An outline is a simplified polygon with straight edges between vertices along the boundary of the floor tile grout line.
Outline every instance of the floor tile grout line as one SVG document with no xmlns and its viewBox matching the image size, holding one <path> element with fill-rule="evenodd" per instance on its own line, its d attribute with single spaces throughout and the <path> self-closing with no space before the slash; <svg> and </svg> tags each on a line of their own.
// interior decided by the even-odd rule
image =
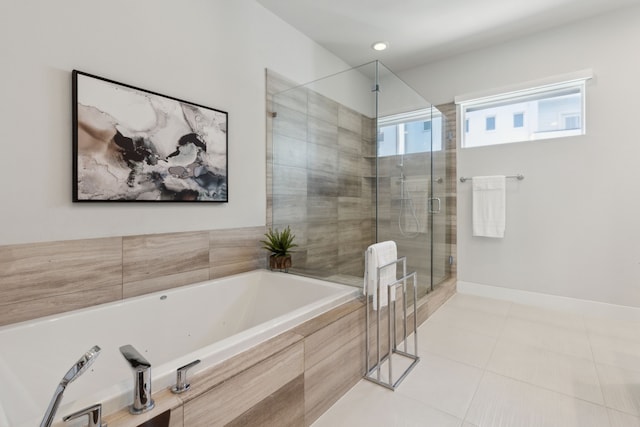
<svg viewBox="0 0 640 427">
<path fill-rule="evenodd" d="M 477 313 L 488 314 L 496 317 L 507 318 L 509 311 L 509 309 L 503 314 L 499 314 L 494 311 L 479 309 L 470 305 L 468 306 L 462 305 L 454 300 L 453 302 L 451 297 L 447 302 L 449 304 L 449 308 L 452 308 L 462 310 L 469 310 Z M 497 300 L 493 299 L 493 301 L 499 301 L 509 305 L 509 308 L 513 303 L 507 301 Z M 484 297 L 477 297 L 480 298 L 486 298 Z M 441 309 L 444 305 L 440 307 Z"/>
<path fill-rule="evenodd" d="M 601 407 L 606 411 L 608 409 L 613 409 L 623 413 L 637 417 L 637 416 L 621 410 L 609 407 L 605 405 L 596 403 L 582 398 L 574 396 L 555 390 L 551 389 L 524 381 L 520 379 L 515 378 L 499 373 L 488 370 L 489 373 L 526 385 L 530 387 L 536 388 L 544 391 L 556 394 L 572 399 L 576 400 L 596 406 Z"/>
<path fill-rule="evenodd" d="M 547 391 L 563 395 L 570 398 L 583 401 L 591 404 L 603 407 L 607 409 L 606 403 L 603 396 L 603 404 L 595 402 L 561 391 L 547 387 L 517 378 L 504 373 L 497 372 L 488 368 L 485 370 L 490 373 L 522 383 L 537 388 Z"/>
<path fill-rule="evenodd" d="M 640 369 L 634 369 L 626 367 L 623 367 L 609 363 L 597 361 L 593 361 L 596 366 L 597 369 L 597 365 L 601 365 L 607 367 L 620 370 L 629 371 L 640 374 Z"/>
<path fill-rule="evenodd" d="M 640 372 L 629 368 L 596 361 L 591 340 L 591 336 L 593 335 L 616 339 L 622 341 L 635 341 L 612 335 L 605 335 L 589 329 L 586 324 L 584 315 L 569 313 L 579 319 L 582 325 L 582 329 L 569 328 L 546 322 L 538 322 L 534 320 L 517 316 L 510 313 L 514 303 L 512 303 L 506 318 L 512 318 L 546 326 L 557 327 L 569 332 L 574 333 L 584 334 L 587 340 L 591 357 L 590 359 L 573 354 L 564 353 L 547 348 L 519 342 L 503 337 L 504 327 L 498 338 L 492 337 L 496 340 L 490 356 L 487 363 L 483 369 L 482 381 L 487 371 L 493 374 L 501 376 L 535 388 L 562 395 L 571 399 L 575 399 L 589 404 L 598 406 L 603 408 L 611 425 L 612 422 L 610 418 L 609 409 L 637 418 L 639 415 L 608 406 L 607 402 L 605 398 L 599 371 L 597 367 L 598 364 L 618 369 Z M 496 348 L 501 338 L 508 342 L 516 343 L 561 356 L 577 358 L 592 363 L 595 372 L 598 387 L 602 396 L 602 404 L 595 402 L 557 390 L 542 386 L 491 370 L 488 366 L 494 354 Z M 446 324 L 445 322 L 444 326 L 469 332 L 473 332 L 485 336 L 489 336 L 479 332 Z M 450 360 L 470 366 L 477 367 L 476 365 L 472 365 L 449 358 Z M 470 405 L 464 418 L 463 422 L 469 422 L 467 418 Z M 486 314 L 491 314 L 483 310 L 476 310 L 474 311 Z M 440 357 L 446 357 L 440 354 L 430 353 Z M 472 401 L 478 391 L 476 387 Z M 556 312 L 563 313 L 561 310 Z M 453 308 L 462 308 L 458 306 Z M 530 306 L 536 308 L 536 306 Z"/>
<path fill-rule="evenodd" d="M 453 303 L 448 309 L 454 309 L 462 311 L 470 311 L 477 314 L 483 314 L 504 319 L 509 315 L 507 314 L 501 314 L 494 311 L 478 309 L 478 308 L 470 306 L 464 306 Z"/>
<path fill-rule="evenodd" d="M 590 351 L 591 359 L 572 353 L 569 353 L 560 351 L 546 347 L 540 346 L 533 344 L 520 342 L 506 337 L 500 337 L 506 341 L 523 345 L 527 345 L 536 348 L 549 351 L 550 352 L 562 355 L 571 356 L 585 360 L 594 361 L 592 352 L 591 347 L 591 343 L 589 339 L 587 331 L 581 331 L 571 330 L 564 328 L 559 327 L 564 331 L 573 334 L 580 334 L 584 333 Z M 536 322 L 532 320 L 526 319 L 522 319 L 518 318 L 517 320 L 522 320 L 533 324 L 552 327 L 557 329 L 556 325 L 554 325 L 542 322 Z"/>
<path fill-rule="evenodd" d="M 586 326 L 579 331 L 574 328 L 569 327 L 550 322 L 541 321 L 523 317 L 514 315 L 509 315 L 507 320 L 517 320 L 525 322 L 533 323 L 538 325 L 556 328 L 572 333 L 579 332 L 586 334 L 588 332 Z"/>
<path fill-rule="evenodd" d="M 492 335 L 475 330 L 473 330 L 444 322 L 442 321 L 435 321 L 429 324 L 432 325 L 436 325 L 432 327 L 440 326 L 440 325 L 445 327 L 448 328 L 475 334 L 481 335 L 481 336 L 495 339 L 499 338 L 494 335 Z"/>
<path fill-rule="evenodd" d="M 402 393 L 398 393 L 398 396 L 411 401 L 417 404 L 425 406 L 431 409 L 445 414 L 455 418 L 459 420 L 463 423 L 464 423 L 464 419 L 461 418 L 457 415 L 451 413 L 445 410 L 419 400 L 411 396 Z"/>
<path fill-rule="evenodd" d="M 507 378 L 538 388 L 563 395 L 568 397 L 586 402 L 603 407 L 608 414 L 606 403 L 602 389 L 599 376 L 594 358 L 593 357 L 591 345 L 586 329 L 584 331 L 587 336 L 587 340 L 591 354 L 591 359 L 587 359 L 576 355 L 572 355 L 533 345 L 526 343 L 520 343 L 502 336 L 497 340 L 486 367 L 485 370 L 497 375 Z M 501 339 L 509 343 L 516 343 L 523 346 L 532 348 L 553 354 L 568 357 L 572 357 L 592 363 L 598 383 L 598 387 L 602 396 L 602 400 L 603 404 L 596 403 L 561 391 L 556 390 L 516 378 L 502 373 L 496 372 L 490 369 L 489 365 L 494 354 L 496 348 Z M 584 323 L 583 315 L 579 315 L 579 319 Z M 531 320 L 527 320 L 532 323 L 544 323 L 542 322 L 535 322 Z M 572 331 L 570 332 L 574 333 L 577 331 Z"/>
<path fill-rule="evenodd" d="M 480 366 L 471 364 L 467 362 L 465 362 L 451 358 L 442 354 L 432 352 L 428 350 L 423 350 L 431 356 L 443 359 L 459 364 L 469 367 L 481 370 L 484 370 L 485 368 L 484 366 Z"/>
<path fill-rule="evenodd" d="M 487 367 L 491 360 L 495 351 L 498 342 L 504 330 L 504 323 L 501 331 L 499 337 L 495 338 L 495 343 L 494 341 L 493 347 L 485 365 L 482 369 L 482 374 L 477 384 L 471 399 L 463 417 L 463 424 L 466 422 L 472 423 L 467 420 L 470 410 L 477 395 L 479 389 L 484 379 L 487 372 Z M 510 303 L 508 313 L 510 310 L 513 303 Z M 506 316 L 504 322 L 506 325 Z"/>
<path fill-rule="evenodd" d="M 593 362 L 593 366 L 601 395 L 602 395 L 603 405 L 607 414 L 610 426 L 612 425 L 611 414 L 610 416 L 609 408 L 602 383 L 600 372 L 599 372 L 593 348 L 593 346 L 590 334 L 586 324 L 585 317 L 583 314 L 581 317 L 583 323 L 585 327 L 587 339 Z"/>
<path fill-rule="evenodd" d="M 591 359 L 574 354 L 564 352 L 533 344 L 524 342 L 520 342 L 506 337 L 502 337 L 498 338 L 505 341 L 509 343 L 516 344 L 533 348 L 551 353 L 558 355 L 563 356 L 573 357 L 578 359 L 593 362 L 595 362 L 594 359 Z"/>
<path fill-rule="evenodd" d="M 640 340 L 636 340 L 618 336 L 609 334 L 606 334 L 599 332 L 587 330 L 587 335 L 590 341 L 592 337 L 597 338 L 597 337 L 614 340 L 618 341 L 627 342 L 640 346 Z"/>
<path fill-rule="evenodd" d="M 600 387 L 601 391 L 603 395 L 604 406 L 609 415 L 609 410 L 613 410 L 636 418 L 640 418 L 640 414 L 634 413 L 617 408 L 609 405 L 606 398 L 602 384 L 600 371 L 597 366 L 600 365 L 616 369 L 625 370 L 631 370 L 629 369 L 620 367 L 606 363 L 594 362 L 596 373 Z M 638 372 L 637 370 L 632 372 Z M 610 421 L 611 424 L 611 418 Z"/>
</svg>

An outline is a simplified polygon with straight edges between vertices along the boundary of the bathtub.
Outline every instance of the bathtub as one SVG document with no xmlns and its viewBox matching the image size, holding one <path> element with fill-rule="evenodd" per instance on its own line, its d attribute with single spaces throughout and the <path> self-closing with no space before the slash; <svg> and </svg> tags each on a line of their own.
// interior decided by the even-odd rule
<svg viewBox="0 0 640 427">
<path fill-rule="evenodd" d="M 196 359 L 202 362 L 190 370 L 190 375 L 204 370 L 265 340 L 354 298 L 359 293 L 357 288 L 314 279 L 263 270 L 258 270 L 223 278 L 34 320 L 0 328 L 0 427 L 31 427 L 39 424 L 56 387 L 65 373 L 93 345 L 102 347 L 100 355 L 84 374 L 67 386 L 61 405 L 56 415 L 56 423 L 63 416 L 98 402 L 103 403 L 103 413 L 108 414 L 126 406 L 132 402 L 133 374 L 119 350 L 121 345 L 132 344 L 152 365 L 152 392 L 174 385 L 176 369 Z"/>
</svg>

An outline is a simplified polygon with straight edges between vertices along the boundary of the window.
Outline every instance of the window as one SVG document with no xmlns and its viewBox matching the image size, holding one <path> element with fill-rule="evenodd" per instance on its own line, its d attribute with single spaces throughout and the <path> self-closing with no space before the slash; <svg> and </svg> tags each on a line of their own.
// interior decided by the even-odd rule
<svg viewBox="0 0 640 427">
<path fill-rule="evenodd" d="M 379 127 L 378 138 L 378 156 L 385 156 L 392 155 L 396 154 L 397 148 L 397 129 L 391 126 Z"/>
<path fill-rule="evenodd" d="M 442 150 L 442 132 L 443 122 L 442 115 L 436 110 L 427 109 L 383 117 L 378 120 L 378 157 L 434 151 Z"/>
<path fill-rule="evenodd" d="M 496 126 L 495 123 L 496 119 L 495 116 L 490 116 L 485 118 L 485 130 L 487 131 L 491 131 L 495 130 Z"/>
<path fill-rule="evenodd" d="M 572 74 L 568 80 L 540 85 L 525 89 L 512 90 L 481 97 L 456 97 L 456 102 L 459 106 L 462 127 L 461 144 L 463 148 L 484 146 L 508 143 L 581 135 L 585 133 L 584 105 L 585 101 L 585 82 L 592 76 L 589 70 Z M 496 126 L 500 123 L 510 123 L 514 126 Z"/>
<path fill-rule="evenodd" d="M 524 127 L 524 113 L 514 113 L 513 118 L 513 127 L 516 128 L 520 128 Z"/>
</svg>

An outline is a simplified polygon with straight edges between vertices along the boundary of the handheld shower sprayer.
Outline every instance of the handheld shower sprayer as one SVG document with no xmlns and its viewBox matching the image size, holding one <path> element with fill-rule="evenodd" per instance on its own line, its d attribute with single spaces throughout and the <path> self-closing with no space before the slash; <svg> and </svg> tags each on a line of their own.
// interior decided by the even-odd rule
<svg viewBox="0 0 640 427">
<path fill-rule="evenodd" d="M 101 351 L 100 347 L 96 345 L 87 351 L 69 370 L 64 376 L 57 387 L 50 403 L 41 422 L 40 427 L 50 427 L 52 423 L 63 396 L 64 391 L 67 385 L 84 373 L 91 365 L 95 360 Z"/>
<path fill-rule="evenodd" d="M 400 191 L 400 209 L 398 215 L 398 225 L 401 236 L 412 238 L 418 236 L 422 226 L 421 226 L 412 197 L 409 190 L 407 190 L 407 178 L 405 174 L 404 161 L 404 155 L 400 155 L 400 161 L 396 165 L 400 170 L 399 184 L 400 186 L 399 193 Z M 408 232 L 407 228 L 414 229 Z M 409 223 L 407 223 L 407 215 L 409 218 Z"/>
</svg>

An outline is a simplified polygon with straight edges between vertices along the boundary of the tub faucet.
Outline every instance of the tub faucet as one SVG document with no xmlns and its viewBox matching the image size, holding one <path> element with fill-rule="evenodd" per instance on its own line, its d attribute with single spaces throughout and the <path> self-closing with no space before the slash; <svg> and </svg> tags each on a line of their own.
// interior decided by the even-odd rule
<svg viewBox="0 0 640 427">
<path fill-rule="evenodd" d="M 96 345 L 86 352 L 69 370 L 64 376 L 57 387 L 50 403 L 41 422 L 40 427 L 50 427 L 52 423 L 63 396 L 63 394 L 68 384 L 75 380 L 87 370 L 95 360 L 101 350 L 99 346 Z"/>
<path fill-rule="evenodd" d="M 107 423 L 102 423 L 102 404 L 99 403 L 83 409 L 67 416 L 63 417 L 63 421 L 67 422 L 84 416 L 88 416 L 88 423 L 87 427 L 107 427 Z"/>
<path fill-rule="evenodd" d="M 141 414 L 150 410 L 154 407 L 154 402 L 151 396 L 151 364 L 131 345 L 120 346 L 120 351 L 124 357 L 129 362 L 134 374 L 134 389 L 133 404 L 129 406 L 129 413 L 136 415 Z"/>
</svg>

